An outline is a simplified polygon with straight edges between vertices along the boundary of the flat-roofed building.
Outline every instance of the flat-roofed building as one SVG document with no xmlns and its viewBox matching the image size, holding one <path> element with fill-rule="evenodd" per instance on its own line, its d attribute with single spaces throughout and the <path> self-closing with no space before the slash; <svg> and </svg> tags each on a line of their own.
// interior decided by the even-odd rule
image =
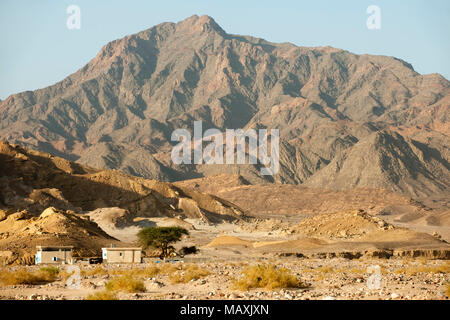
<svg viewBox="0 0 450 320">
<path fill-rule="evenodd" d="M 103 262 L 110 263 L 142 263 L 141 253 L 143 248 L 137 247 L 111 247 L 109 248 L 102 248 L 102 254 Z"/>
<path fill-rule="evenodd" d="M 35 264 L 72 264 L 73 260 L 72 252 L 73 248 L 72 246 L 36 246 L 37 252 L 35 255 Z"/>
</svg>

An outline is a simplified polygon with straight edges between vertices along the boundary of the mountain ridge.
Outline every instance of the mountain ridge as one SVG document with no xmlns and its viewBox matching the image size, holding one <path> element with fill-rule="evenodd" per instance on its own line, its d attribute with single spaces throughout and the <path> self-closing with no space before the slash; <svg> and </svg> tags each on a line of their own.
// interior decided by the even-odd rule
<svg viewBox="0 0 450 320">
<path fill-rule="evenodd" d="M 443 181 L 427 181 L 427 185 L 439 185 L 438 190 L 448 192 L 448 157 L 444 154 L 450 145 L 449 130 L 450 82 L 439 74 L 421 75 L 406 61 L 392 57 L 353 54 L 344 50 L 328 47 L 299 47 L 289 43 L 278 44 L 253 37 L 227 34 L 210 16 L 194 16 L 177 23 L 164 23 L 106 44 L 90 62 L 67 78 L 50 87 L 13 95 L 0 102 L 0 138 L 95 167 L 110 169 L 118 169 L 127 173 L 153 179 L 172 181 L 224 173 L 239 173 L 253 183 L 277 182 L 298 184 L 321 180 L 315 177 L 341 154 L 357 145 L 359 141 L 380 130 L 393 130 L 406 137 L 414 127 L 427 132 L 428 136 L 424 141 L 417 133 L 413 138 L 426 145 L 434 145 L 425 152 L 436 150 L 445 161 L 432 164 L 435 170 L 444 173 Z M 273 177 L 262 177 L 254 166 L 175 166 L 170 160 L 171 132 L 178 128 L 192 129 L 194 120 L 204 121 L 204 128 L 278 128 L 281 134 L 280 147 L 281 162 L 279 174 Z M 412 195 L 431 192 L 412 179 L 409 187 L 398 188 L 395 181 L 383 186 Z M 352 188 L 343 184 L 340 188 Z M 330 183 L 322 180 L 323 186 Z M 429 157 L 419 160 L 427 162 Z"/>
</svg>

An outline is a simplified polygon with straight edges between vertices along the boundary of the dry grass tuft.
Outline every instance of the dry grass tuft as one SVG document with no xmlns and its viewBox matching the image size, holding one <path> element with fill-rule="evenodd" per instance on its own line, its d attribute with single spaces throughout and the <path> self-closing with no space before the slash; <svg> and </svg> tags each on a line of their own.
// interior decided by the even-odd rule
<svg viewBox="0 0 450 320">
<path fill-rule="evenodd" d="M 10 285 L 18 285 L 22 284 L 31 285 L 36 285 L 46 283 L 53 282 L 57 280 L 57 276 L 60 270 L 56 268 L 43 268 L 39 270 L 34 272 L 30 272 L 23 268 L 16 271 L 11 271 L 3 270 L 0 274 L 0 283 L 5 286 Z"/>
<path fill-rule="evenodd" d="M 87 296 L 85 299 L 86 300 L 118 300 L 116 293 L 107 290 L 103 290 Z"/>
<path fill-rule="evenodd" d="M 356 268 L 352 268 L 348 270 L 348 272 L 360 275 L 365 274 L 367 271 L 367 269 L 358 268 L 354 267 Z"/>
<path fill-rule="evenodd" d="M 324 274 L 333 273 L 335 271 L 333 267 L 329 266 L 324 266 L 322 267 L 321 267 L 314 269 L 316 272 Z"/>
<path fill-rule="evenodd" d="M 317 273 L 317 275 L 315 279 L 316 281 L 320 281 L 325 279 L 329 276 L 328 275 L 335 272 L 334 268 L 330 266 L 325 266 L 321 267 L 313 269 L 314 270 L 312 271 Z"/>
<path fill-rule="evenodd" d="M 59 275 L 60 271 L 61 270 L 57 267 L 47 266 L 49 267 L 44 267 L 40 268 L 40 271 L 49 274 L 51 276 L 55 277 Z"/>
<path fill-rule="evenodd" d="M 192 280 L 196 280 L 209 275 L 210 273 L 209 271 L 196 265 L 185 265 L 187 266 L 183 266 L 182 270 L 178 270 L 169 275 L 169 279 L 170 279 L 172 283 L 186 283 Z"/>
<path fill-rule="evenodd" d="M 174 273 L 182 269 L 182 265 L 180 264 L 163 263 L 159 268 L 159 273 L 162 274 L 169 275 Z"/>
<path fill-rule="evenodd" d="M 418 266 L 409 266 L 402 268 L 400 268 L 394 271 L 397 274 L 413 275 L 417 275 L 419 273 L 435 273 L 433 274 L 442 273 L 450 273 L 450 264 L 448 261 L 446 264 L 440 265 L 426 266 L 422 265 Z"/>
<path fill-rule="evenodd" d="M 150 277 L 150 278 L 155 276 L 161 273 L 162 273 L 160 268 L 159 268 L 155 265 L 151 265 L 153 266 L 148 267 L 141 271 L 142 274 L 146 277 Z"/>
<path fill-rule="evenodd" d="M 145 292 L 146 289 L 142 280 L 136 279 L 134 278 L 131 272 L 118 277 L 114 278 L 108 282 L 107 282 L 105 286 L 108 291 L 119 291 L 131 293 L 140 292 Z"/>
<path fill-rule="evenodd" d="M 306 286 L 286 268 L 278 268 L 272 264 L 259 264 L 261 265 L 249 266 L 242 271 L 243 274 L 241 278 L 234 281 L 232 286 L 236 289 L 245 291 L 254 288 L 264 288 L 269 290 L 279 288 L 301 288 Z"/>
</svg>

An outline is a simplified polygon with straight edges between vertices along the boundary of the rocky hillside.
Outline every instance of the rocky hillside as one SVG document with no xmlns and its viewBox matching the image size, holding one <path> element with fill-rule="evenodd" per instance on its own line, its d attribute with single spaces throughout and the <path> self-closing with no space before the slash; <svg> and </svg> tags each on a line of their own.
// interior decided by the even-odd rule
<svg viewBox="0 0 450 320">
<path fill-rule="evenodd" d="M 184 190 L 169 183 L 133 177 L 117 171 L 99 170 L 77 164 L 64 159 L 39 152 L 25 149 L 16 145 L 0 142 L 0 209 L 16 211 L 26 210 L 33 215 L 39 214 L 45 209 L 52 206 L 58 209 L 82 213 L 100 208 L 115 207 L 126 209 L 128 214 L 124 219 L 130 221 L 138 217 L 167 217 L 198 218 L 208 222 L 219 222 L 223 220 L 236 220 L 243 216 L 243 212 L 233 204 L 214 196 L 191 190 Z"/>
<path fill-rule="evenodd" d="M 60 210 L 50 207 L 38 215 L 30 215 L 26 210 L 15 212 L 11 209 L 5 211 L 0 209 L 0 263 L 11 264 L 34 264 L 34 255 L 36 252 L 36 246 L 41 245 L 47 245 L 51 246 L 56 245 L 65 245 L 74 247 L 74 255 L 78 257 L 89 257 L 101 255 L 101 248 L 113 244 L 120 245 L 120 242 L 106 233 L 94 222 L 90 221 L 88 216 L 76 214 L 72 211 Z"/>
<path fill-rule="evenodd" d="M 450 128 L 449 124 L 450 82 L 438 74 L 420 75 L 407 62 L 391 57 L 353 54 L 344 50 L 327 47 L 300 47 L 287 43 L 278 44 L 251 37 L 227 34 L 210 16 L 193 16 L 178 23 L 164 23 L 130 36 L 110 42 L 85 66 L 59 83 L 43 89 L 15 94 L 0 102 L 0 137 L 14 143 L 56 155 L 94 167 L 120 170 L 127 173 L 153 179 L 173 181 L 225 173 L 238 173 L 250 182 L 276 182 L 301 184 L 338 189 L 358 187 L 381 187 L 415 196 L 449 191 Z M 274 176 L 261 176 L 257 165 L 192 165 L 176 166 L 170 161 L 171 133 L 178 128 L 193 129 L 193 120 L 202 120 L 204 129 L 215 127 L 223 131 L 228 128 L 278 128 L 281 134 L 280 147 L 280 172 Z"/>
</svg>

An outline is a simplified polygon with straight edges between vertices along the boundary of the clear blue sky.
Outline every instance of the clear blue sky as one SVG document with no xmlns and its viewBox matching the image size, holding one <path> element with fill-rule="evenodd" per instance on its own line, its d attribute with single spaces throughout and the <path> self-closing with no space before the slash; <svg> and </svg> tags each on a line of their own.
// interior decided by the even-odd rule
<svg viewBox="0 0 450 320">
<path fill-rule="evenodd" d="M 328 45 L 357 53 L 379 54 L 393 56 L 406 60 L 420 73 L 440 73 L 450 80 L 450 1 L 446 0 L 322 0 L 310 1 L 296 0 L 158 0 L 97 0 L 0 0 L 0 98 L 4 99 L 13 93 L 45 87 L 63 79 L 80 68 L 96 55 L 99 49 L 109 41 L 143 30 L 165 21 L 177 22 L 195 14 L 212 16 L 228 33 L 251 35 L 275 42 L 289 42 L 302 46 L 323 46 Z M 81 10 L 81 30 L 69 30 L 66 26 L 67 15 L 66 10 L 70 4 L 77 4 Z M 381 30 L 368 30 L 366 26 L 367 15 L 366 8 L 373 4 L 381 8 Z"/>
</svg>

